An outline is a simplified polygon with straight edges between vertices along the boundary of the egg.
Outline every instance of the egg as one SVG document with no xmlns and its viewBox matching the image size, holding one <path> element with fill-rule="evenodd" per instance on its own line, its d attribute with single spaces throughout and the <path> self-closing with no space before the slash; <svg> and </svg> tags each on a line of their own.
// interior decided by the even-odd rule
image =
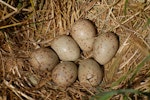
<svg viewBox="0 0 150 100">
<path fill-rule="evenodd" d="M 55 38 L 52 42 L 51 46 L 54 51 L 58 54 L 59 58 L 63 61 L 73 61 L 77 60 L 80 56 L 80 51 L 79 47 L 75 41 L 69 36 L 65 35 L 61 35 L 61 36 Z"/>
<path fill-rule="evenodd" d="M 55 66 L 59 63 L 59 59 L 57 55 L 52 49 L 46 48 L 40 48 L 35 50 L 31 53 L 29 61 L 33 67 L 37 69 L 44 70 L 49 69 L 47 70 L 52 70 L 54 67 Z"/>
<path fill-rule="evenodd" d="M 115 33 L 109 32 L 108 33 L 104 33 L 98 36 L 95 41 L 93 47 L 93 55 L 94 59 L 102 65 L 103 65 L 109 62 L 113 57 L 116 53 L 119 47 L 119 42 L 118 37 Z"/>
<path fill-rule="evenodd" d="M 103 70 L 101 66 L 94 60 L 90 58 L 86 59 L 80 62 L 79 65 L 78 74 L 78 78 L 81 84 L 84 84 L 86 86 L 90 85 L 92 86 L 96 86 L 100 84 L 103 78 Z"/>
<path fill-rule="evenodd" d="M 69 86 L 76 80 L 77 76 L 77 68 L 76 64 L 72 63 L 74 62 L 70 62 L 66 61 L 68 62 L 63 62 L 58 64 L 52 71 L 52 78 L 54 82 L 55 83 L 59 86 L 61 87 L 65 87 Z"/>
<path fill-rule="evenodd" d="M 72 28 L 71 29 L 71 34 L 73 38 L 78 44 L 80 46 L 81 50 L 86 51 L 91 51 L 93 47 L 94 38 L 96 34 L 96 30 L 94 25 L 90 20 L 86 19 L 81 19 L 79 20 L 73 24 Z"/>
</svg>

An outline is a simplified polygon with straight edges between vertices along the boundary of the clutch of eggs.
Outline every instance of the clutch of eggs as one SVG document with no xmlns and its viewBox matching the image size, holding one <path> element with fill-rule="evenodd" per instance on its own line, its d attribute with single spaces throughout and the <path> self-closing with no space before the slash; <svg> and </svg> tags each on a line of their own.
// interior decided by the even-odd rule
<svg viewBox="0 0 150 100">
<path fill-rule="evenodd" d="M 51 49 L 47 48 L 39 48 L 32 52 L 29 60 L 32 66 L 40 70 L 44 70 L 49 69 L 47 70 L 52 71 L 52 80 L 59 86 L 63 87 L 67 87 L 71 85 L 77 79 L 77 75 L 81 84 L 95 86 L 99 85 L 102 81 L 104 74 L 102 66 L 106 64 L 113 58 L 117 51 L 119 47 L 119 41 L 118 37 L 115 33 L 109 32 L 101 34 L 97 37 L 96 36 L 97 32 L 95 28 L 95 26 L 90 20 L 84 19 L 80 19 L 74 23 L 71 29 L 71 36 L 63 35 L 57 37 L 52 41 L 51 45 Z M 87 59 L 80 60 L 78 64 L 74 63 L 80 58 L 80 52 L 83 51 L 89 51 L 93 52 L 93 56 Z M 59 64 L 59 60 L 60 58 L 61 62 Z"/>
</svg>

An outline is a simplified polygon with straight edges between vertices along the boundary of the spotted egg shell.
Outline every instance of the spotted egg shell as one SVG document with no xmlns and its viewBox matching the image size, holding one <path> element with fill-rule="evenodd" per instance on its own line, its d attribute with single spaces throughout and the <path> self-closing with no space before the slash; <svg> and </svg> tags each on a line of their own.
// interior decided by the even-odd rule
<svg viewBox="0 0 150 100">
<path fill-rule="evenodd" d="M 76 80 L 77 76 L 77 68 L 76 64 L 75 64 L 72 62 L 63 62 L 61 63 L 60 63 L 53 69 L 52 74 L 52 78 L 53 80 L 58 86 L 65 87 L 69 86 Z"/>
<path fill-rule="evenodd" d="M 29 61 L 34 68 L 42 70 L 47 70 L 45 69 L 51 70 L 59 63 L 59 59 L 57 55 L 52 49 L 46 48 L 40 48 L 35 50 L 31 53 Z"/>
<path fill-rule="evenodd" d="M 115 33 L 109 32 L 108 33 L 104 33 L 98 36 L 95 41 L 93 47 L 93 55 L 94 59 L 102 65 L 103 65 L 109 62 L 113 57 L 116 53 L 119 47 L 119 42 L 118 37 Z"/>
<path fill-rule="evenodd" d="M 73 61 L 77 60 L 80 56 L 80 51 L 79 47 L 75 41 L 69 36 L 65 35 L 61 35 L 63 36 L 56 37 L 52 42 L 51 46 L 52 48 L 57 54 L 62 61 Z"/>
<path fill-rule="evenodd" d="M 103 72 L 102 68 L 95 60 L 91 59 L 84 59 L 86 60 L 82 60 L 79 64 L 78 74 L 78 78 L 81 84 L 84 84 L 86 86 L 91 85 L 92 86 L 96 86 L 100 84 L 103 78 Z"/>
<path fill-rule="evenodd" d="M 77 21 L 73 24 L 73 25 L 71 29 L 71 34 L 74 39 L 78 44 L 83 51 L 91 51 L 93 47 L 94 38 L 96 34 L 96 30 L 94 25 L 90 20 L 86 19 L 81 19 Z"/>
</svg>

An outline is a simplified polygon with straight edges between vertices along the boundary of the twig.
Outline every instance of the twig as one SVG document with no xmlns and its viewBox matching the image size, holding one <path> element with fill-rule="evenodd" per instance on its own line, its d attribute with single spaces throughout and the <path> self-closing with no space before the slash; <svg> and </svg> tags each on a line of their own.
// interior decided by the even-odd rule
<svg viewBox="0 0 150 100">
<path fill-rule="evenodd" d="M 8 28 L 9 27 L 16 26 L 20 25 L 25 24 L 28 22 L 26 21 L 22 22 L 21 22 L 8 25 L 0 27 L 0 29 Z"/>
<path fill-rule="evenodd" d="M 19 96 L 19 94 L 26 98 L 28 100 L 34 100 L 34 99 L 28 96 L 22 92 L 16 89 L 13 85 L 8 82 L 8 81 L 5 80 L 3 81 L 5 85 L 15 93 L 15 94 Z"/>
<path fill-rule="evenodd" d="M 14 11 L 2 17 L 2 20 L 1 18 L 0 22 L 8 18 L 16 13 L 16 11 Z"/>
<path fill-rule="evenodd" d="M 7 6 L 17 12 L 18 10 L 14 7 L 1 0 L 0 1 L 1 3 Z"/>
<path fill-rule="evenodd" d="M 141 13 L 141 11 L 140 11 L 136 13 L 130 17 L 126 20 L 121 23 L 122 24 L 117 25 L 114 29 L 118 28 L 119 27 L 127 22 Z M 143 10 L 145 11 L 150 7 L 148 6 Z"/>
</svg>

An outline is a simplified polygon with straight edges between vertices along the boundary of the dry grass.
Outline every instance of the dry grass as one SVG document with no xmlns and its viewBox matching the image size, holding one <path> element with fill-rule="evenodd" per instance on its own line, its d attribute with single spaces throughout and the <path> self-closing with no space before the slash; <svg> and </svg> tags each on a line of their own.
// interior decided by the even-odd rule
<svg viewBox="0 0 150 100">
<path fill-rule="evenodd" d="M 150 38 L 146 38 L 150 33 L 150 0 L 146 0 L 143 2 L 141 2 L 145 0 L 76 0 L 28 0 L 5 0 L 5 2 L 0 0 L 0 74 L 0 100 L 25 100 L 23 99 L 32 100 L 87 100 L 92 97 L 99 92 L 102 93 L 107 91 L 123 89 L 133 89 L 138 90 L 144 92 L 150 92 Z M 64 34 L 69 34 L 71 26 L 74 22 L 81 18 L 86 18 L 92 20 L 95 24 L 99 35 L 100 34 L 106 32 L 111 31 L 115 32 L 119 37 L 120 41 L 120 47 L 116 55 L 109 63 L 104 66 L 105 70 L 105 76 L 103 82 L 97 87 L 91 87 L 87 88 L 79 84 L 78 80 L 71 86 L 64 90 L 54 85 L 51 81 L 51 73 L 47 72 L 40 72 L 32 68 L 28 60 L 30 56 L 30 52 L 35 49 L 41 47 L 49 47 L 51 42 L 56 36 Z M 140 94 L 128 93 L 127 97 L 131 99 L 138 100 L 150 99 L 145 96 Z M 124 100 L 124 95 L 120 94 L 116 94 L 112 98 L 112 100 Z M 88 57 L 88 54 L 85 53 L 84 57 Z"/>
</svg>

